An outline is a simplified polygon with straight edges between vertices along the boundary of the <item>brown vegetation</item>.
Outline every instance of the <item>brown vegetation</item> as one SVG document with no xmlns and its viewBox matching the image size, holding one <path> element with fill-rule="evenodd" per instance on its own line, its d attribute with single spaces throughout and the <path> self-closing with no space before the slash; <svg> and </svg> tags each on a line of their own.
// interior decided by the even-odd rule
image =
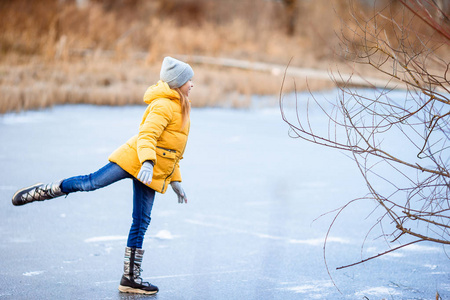
<svg viewBox="0 0 450 300">
<path fill-rule="evenodd" d="M 238 58 L 246 60 L 285 64 L 293 57 L 291 65 L 296 66 L 329 69 L 333 56 L 333 45 L 339 43 L 332 28 L 337 28 L 340 20 L 337 14 L 345 15 L 347 8 L 345 1 L 337 1 L 334 5 L 325 0 L 313 1 L 296 1 L 295 9 L 290 5 L 282 4 L 292 2 L 254 0 L 238 1 L 212 0 L 92 0 L 88 1 L 60 0 L 8 0 L 0 2 L 0 113 L 43 107 L 64 103 L 85 103 L 121 105 L 142 103 L 142 95 L 146 87 L 158 80 L 160 63 L 163 56 L 180 54 Z M 281 76 L 242 70 L 225 70 L 220 68 L 197 65 L 195 69 L 195 88 L 191 97 L 194 106 L 248 106 L 250 94 L 277 94 L 281 83 Z M 309 85 L 315 89 L 332 87 L 331 82 L 309 80 Z M 305 80 L 297 82 L 297 89 L 306 89 Z"/>
</svg>

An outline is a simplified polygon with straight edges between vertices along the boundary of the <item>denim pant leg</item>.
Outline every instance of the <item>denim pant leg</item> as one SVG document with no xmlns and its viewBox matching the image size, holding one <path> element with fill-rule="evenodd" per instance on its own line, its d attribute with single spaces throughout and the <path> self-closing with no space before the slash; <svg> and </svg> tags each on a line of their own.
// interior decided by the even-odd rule
<svg viewBox="0 0 450 300">
<path fill-rule="evenodd" d="M 131 228 L 128 237 L 127 246 L 131 248 L 142 248 L 143 244 L 144 237 L 151 220 L 151 212 L 155 196 L 155 192 L 154 190 L 135 179 L 133 179 L 133 189 L 134 193 L 133 198 L 133 211 L 132 216 L 133 220 Z"/>
<path fill-rule="evenodd" d="M 109 163 L 97 171 L 88 175 L 77 176 L 69 178 L 63 180 L 61 184 L 61 191 L 66 194 L 74 192 L 83 191 L 92 191 L 106 186 L 123 179 L 133 177 L 125 171 L 118 165 L 114 163 L 109 162 Z"/>
</svg>

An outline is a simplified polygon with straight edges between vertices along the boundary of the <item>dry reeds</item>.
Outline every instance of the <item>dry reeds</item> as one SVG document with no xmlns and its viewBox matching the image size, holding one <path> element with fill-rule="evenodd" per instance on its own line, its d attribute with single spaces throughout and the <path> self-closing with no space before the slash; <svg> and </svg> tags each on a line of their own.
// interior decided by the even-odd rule
<svg viewBox="0 0 450 300">
<path fill-rule="evenodd" d="M 332 53 L 330 46 L 334 29 L 329 24 L 335 24 L 339 18 L 333 13 L 333 7 L 328 1 L 302 2 L 298 9 L 294 35 L 286 34 L 285 11 L 282 2 L 257 0 L 238 1 L 202 0 L 157 0 L 153 1 L 135 0 L 90 0 L 84 7 L 77 6 L 75 1 L 44 0 L 36 1 L 16 0 L 0 2 L 0 113 L 45 107 L 56 104 L 69 103 L 85 103 L 115 105 L 140 104 L 146 87 L 158 80 L 159 69 L 162 56 L 179 54 L 230 57 L 255 61 L 285 64 L 292 58 L 292 65 L 327 69 Z M 240 70 L 224 70 L 217 67 L 196 66 L 196 87 L 191 97 L 195 106 L 248 106 L 250 96 L 256 94 L 278 94 L 281 76 Z M 322 82 L 309 82 L 313 88 L 324 87 Z M 304 83 L 299 83 L 297 89 L 307 88 Z"/>
</svg>

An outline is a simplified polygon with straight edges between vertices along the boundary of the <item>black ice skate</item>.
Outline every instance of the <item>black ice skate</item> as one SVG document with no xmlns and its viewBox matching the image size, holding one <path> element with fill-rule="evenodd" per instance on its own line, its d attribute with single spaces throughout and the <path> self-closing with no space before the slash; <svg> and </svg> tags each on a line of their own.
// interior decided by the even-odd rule
<svg viewBox="0 0 450 300">
<path fill-rule="evenodd" d="M 144 282 L 140 276 L 140 272 L 142 271 L 141 266 L 143 258 L 144 250 L 142 249 L 137 249 L 126 247 L 125 251 L 124 268 L 124 273 L 121 279 L 119 287 L 119 291 L 125 293 L 148 294 L 154 294 L 159 291 L 158 287 L 153 285 L 148 282 Z"/>
<path fill-rule="evenodd" d="M 45 184 L 39 183 L 32 186 L 27 187 L 17 191 L 12 198 L 12 205 L 19 206 L 36 201 L 42 201 L 62 196 L 67 194 L 62 193 L 60 187 L 61 181 L 55 183 Z"/>
</svg>

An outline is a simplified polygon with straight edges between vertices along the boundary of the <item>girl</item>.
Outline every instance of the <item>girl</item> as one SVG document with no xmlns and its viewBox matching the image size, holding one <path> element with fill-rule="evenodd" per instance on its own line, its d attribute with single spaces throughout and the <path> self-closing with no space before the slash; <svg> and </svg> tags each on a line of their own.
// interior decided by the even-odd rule
<svg viewBox="0 0 450 300">
<path fill-rule="evenodd" d="M 145 294 L 154 294 L 158 292 L 158 288 L 148 282 L 144 282 L 140 276 L 142 262 L 144 251 L 142 247 L 145 233 L 151 220 L 150 216 L 156 192 L 165 193 L 169 184 L 177 195 L 179 203 L 187 202 L 187 197 L 181 185 L 181 176 L 179 166 L 179 162 L 182 158 L 188 138 L 190 123 L 190 103 L 188 99 L 190 91 L 193 86 L 192 79 L 194 72 L 188 64 L 170 57 L 164 57 L 160 73 L 160 81 L 146 90 L 143 101 L 148 105 L 139 127 L 139 132 L 111 154 L 107 165 L 92 174 L 72 177 L 55 183 L 45 184 L 38 184 L 19 190 L 13 195 L 12 203 L 17 206 L 33 202 L 51 199 L 79 191 L 92 191 L 126 178 L 131 178 L 133 182 L 133 203 L 132 224 L 129 233 L 125 251 L 124 272 L 118 289 L 122 292 Z"/>
</svg>

